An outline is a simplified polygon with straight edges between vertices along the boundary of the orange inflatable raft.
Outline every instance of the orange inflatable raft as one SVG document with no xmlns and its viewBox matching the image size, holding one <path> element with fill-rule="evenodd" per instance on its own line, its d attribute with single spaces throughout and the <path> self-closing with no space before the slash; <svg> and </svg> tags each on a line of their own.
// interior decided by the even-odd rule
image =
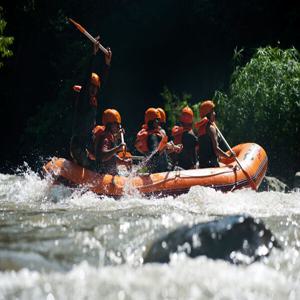
<svg viewBox="0 0 300 300">
<path fill-rule="evenodd" d="M 83 186 L 98 194 L 118 197 L 128 192 L 137 190 L 144 195 L 158 194 L 165 195 L 177 195 L 187 192 L 193 186 L 201 186 L 210 187 L 224 191 L 231 191 L 243 188 L 251 187 L 250 177 L 256 188 L 258 188 L 267 171 L 268 159 L 266 153 L 263 148 L 256 144 L 252 143 L 245 143 L 233 147 L 233 150 L 236 154 L 241 164 L 243 170 L 239 167 L 234 158 L 226 159 L 221 159 L 221 166 L 217 168 L 193 169 L 151 174 L 140 174 L 135 176 L 131 175 L 127 177 L 118 175 L 114 176 L 107 174 L 100 174 L 81 167 L 71 161 L 61 158 L 54 158 L 46 164 L 43 168 L 45 172 L 52 175 L 55 179 L 55 183 L 61 183 L 73 186 Z"/>
</svg>

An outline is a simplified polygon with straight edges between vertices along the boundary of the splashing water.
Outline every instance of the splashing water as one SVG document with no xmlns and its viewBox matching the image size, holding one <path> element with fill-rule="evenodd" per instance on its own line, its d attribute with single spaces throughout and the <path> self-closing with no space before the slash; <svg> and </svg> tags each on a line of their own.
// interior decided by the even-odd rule
<svg viewBox="0 0 300 300">
<path fill-rule="evenodd" d="M 145 198 L 129 189 L 131 193 L 118 200 L 108 197 L 101 197 L 83 189 L 72 189 L 62 186 L 53 186 L 50 178 L 42 179 L 35 173 L 28 169 L 16 175 L 0 174 L 0 299 L 162 299 L 300 299 L 300 192 L 289 193 L 267 192 L 257 193 L 251 190 L 242 190 L 225 194 L 209 188 L 193 187 L 190 192 L 175 198 L 170 196 L 165 198 Z M 143 265 L 143 255 L 151 242 L 181 225 L 209 221 L 218 217 L 240 213 L 247 213 L 253 216 L 262 218 L 284 247 L 282 251 L 278 250 L 273 251 L 270 257 L 249 266 L 236 266 L 220 260 L 213 260 L 203 257 L 192 259 L 182 255 L 173 255 L 170 264 L 155 264 Z"/>
</svg>

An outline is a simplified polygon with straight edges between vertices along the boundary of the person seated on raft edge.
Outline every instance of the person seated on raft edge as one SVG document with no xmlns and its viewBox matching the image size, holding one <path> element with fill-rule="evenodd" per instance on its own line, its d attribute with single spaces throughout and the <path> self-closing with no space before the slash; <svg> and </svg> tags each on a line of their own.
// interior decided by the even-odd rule
<svg viewBox="0 0 300 300">
<path fill-rule="evenodd" d="M 142 128 L 137 134 L 135 145 L 136 149 L 143 154 L 149 157 L 146 166 L 150 173 L 154 173 L 170 171 L 173 167 L 169 164 L 167 154 L 173 152 L 177 152 L 181 151 L 181 147 L 172 143 L 168 143 L 168 138 L 165 132 L 160 125 L 161 120 L 161 116 L 159 112 L 156 108 L 148 108 L 145 113 L 145 124 L 143 124 Z"/>
<path fill-rule="evenodd" d="M 95 125 L 98 112 L 98 105 L 99 91 L 108 76 L 112 55 L 110 48 L 107 48 L 108 54 L 104 56 L 105 60 L 105 64 L 102 73 L 102 79 L 98 74 L 94 72 L 95 66 L 97 62 L 99 47 L 98 45 L 94 45 L 93 54 L 87 69 L 87 73 L 85 76 L 85 81 L 82 86 L 74 86 L 73 89 L 79 93 L 75 101 L 72 131 L 72 135 L 70 143 L 70 155 L 75 162 L 83 167 L 93 170 L 95 169 L 95 161 L 90 159 L 88 152 L 92 152 L 93 145 L 92 136 L 92 131 Z"/>
<path fill-rule="evenodd" d="M 117 175 L 118 171 L 117 167 L 119 164 L 123 164 L 127 166 L 131 166 L 131 159 L 126 158 L 122 159 L 116 154 L 126 148 L 126 144 L 121 142 L 118 146 L 117 142 L 120 137 L 120 134 L 125 132 L 121 126 L 121 117 L 118 111 L 114 109 L 107 109 L 103 112 L 102 119 L 103 126 L 99 125 L 95 127 L 93 131 L 94 135 L 95 151 L 95 155 L 97 168 L 97 172 L 106 174 Z"/>
<path fill-rule="evenodd" d="M 184 169 L 195 169 L 197 161 L 197 151 L 196 149 L 198 145 L 198 140 L 193 131 L 193 121 L 194 113 L 190 107 L 187 106 L 182 109 L 181 114 L 179 120 L 181 124 L 179 126 L 175 125 L 172 129 L 172 134 L 174 141 L 174 145 L 182 144 L 184 149 L 178 154 L 172 154 L 172 158 L 175 164 Z"/>
<path fill-rule="evenodd" d="M 201 121 L 195 124 L 195 127 L 197 131 L 198 141 L 198 152 L 199 168 L 219 167 L 218 157 L 222 157 L 229 158 L 232 156 L 224 152 L 219 146 L 217 133 L 216 129 L 214 125 L 216 114 L 214 109 L 215 105 L 213 101 L 209 100 L 202 102 L 199 108 Z"/>
</svg>

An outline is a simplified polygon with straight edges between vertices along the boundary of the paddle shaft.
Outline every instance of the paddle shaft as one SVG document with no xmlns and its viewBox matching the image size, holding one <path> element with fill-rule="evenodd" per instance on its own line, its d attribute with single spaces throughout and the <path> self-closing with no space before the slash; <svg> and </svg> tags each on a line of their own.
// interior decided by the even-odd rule
<svg viewBox="0 0 300 300">
<path fill-rule="evenodd" d="M 90 39 L 90 42 L 91 40 L 94 44 L 98 45 L 100 50 L 106 55 L 108 55 L 109 54 L 106 48 L 100 44 L 97 40 L 86 31 L 84 31 L 83 34 Z"/>
<path fill-rule="evenodd" d="M 124 134 L 123 130 L 122 129 L 121 125 L 120 126 L 121 131 L 120 134 L 121 143 L 124 144 L 125 144 Z M 124 145 L 122 148 L 122 151 L 125 158 L 126 156 L 126 146 Z"/>
<path fill-rule="evenodd" d="M 236 156 L 232 149 L 226 140 L 223 135 L 218 128 L 216 124 L 214 124 L 215 128 L 216 128 L 217 132 L 225 144 L 228 149 L 234 157 L 236 161 L 240 168 L 246 176 L 252 189 L 255 190 L 256 190 L 256 186 L 254 182 L 247 172 L 244 170 L 239 160 Z"/>
<path fill-rule="evenodd" d="M 130 158 L 133 160 L 141 161 L 144 160 L 145 157 L 143 156 L 131 156 Z"/>
<path fill-rule="evenodd" d="M 69 21 L 75 25 L 77 29 L 85 35 L 90 41 L 99 46 L 99 49 L 106 55 L 108 55 L 109 54 L 107 49 L 100 44 L 92 35 L 87 32 L 85 28 L 78 23 L 73 20 L 74 19 L 69 18 Z"/>
</svg>

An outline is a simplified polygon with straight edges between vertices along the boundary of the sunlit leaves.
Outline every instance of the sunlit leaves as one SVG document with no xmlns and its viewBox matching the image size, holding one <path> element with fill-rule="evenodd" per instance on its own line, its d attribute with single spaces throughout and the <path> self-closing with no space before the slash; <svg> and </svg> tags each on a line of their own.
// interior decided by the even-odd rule
<svg viewBox="0 0 300 300">
<path fill-rule="evenodd" d="M 164 87 L 164 89 L 161 95 L 163 97 L 165 105 L 164 106 L 165 111 L 166 111 L 168 122 L 171 128 L 178 122 L 181 111 L 185 106 L 190 105 L 189 103 L 191 99 L 191 95 L 185 93 L 180 97 L 173 93 L 166 87 Z"/>
<path fill-rule="evenodd" d="M 9 46 L 12 45 L 14 38 L 12 37 L 6 37 L 3 35 L 7 22 L 3 19 L 2 14 L 2 7 L 0 7 L 0 58 L 0 69 L 3 65 L 2 59 L 6 57 L 9 57 L 13 55 L 12 51 L 9 48 Z"/>
</svg>

